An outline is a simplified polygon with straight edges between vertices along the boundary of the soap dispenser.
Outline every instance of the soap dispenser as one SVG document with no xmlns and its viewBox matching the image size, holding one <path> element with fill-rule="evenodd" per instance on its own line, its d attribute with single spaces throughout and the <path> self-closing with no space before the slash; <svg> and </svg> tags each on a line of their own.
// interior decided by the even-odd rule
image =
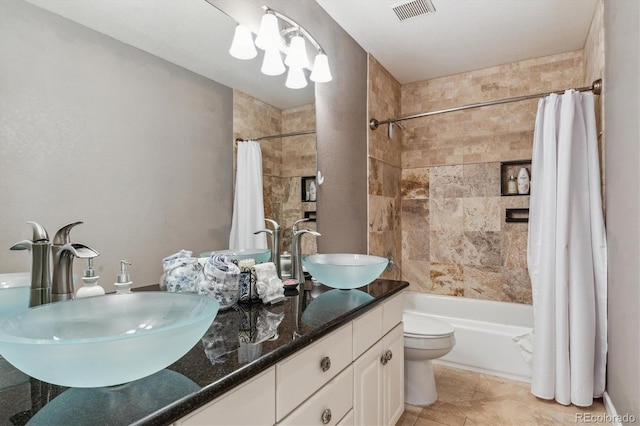
<svg viewBox="0 0 640 426">
<path fill-rule="evenodd" d="M 93 268 L 93 258 L 87 258 L 88 266 L 84 273 L 82 280 L 84 284 L 76 293 L 76 298 L 84 298 L 88 297 L 101 296 L 105 294 L 104 290 L 98 283 L 99 276 L 95 276 L 95 271 Z"/>
<path fill-rule="evenodd" d="M 127 266 L 132 264 L 130 262 L 125 260 L 120 260 L 120 274 L 117 275 L 117 280 L 114 284 L 116 288 L 116 294 L 126 294 L 131 293 L 132 283 L 130 276 L 127 271 Z"/>
</svg>

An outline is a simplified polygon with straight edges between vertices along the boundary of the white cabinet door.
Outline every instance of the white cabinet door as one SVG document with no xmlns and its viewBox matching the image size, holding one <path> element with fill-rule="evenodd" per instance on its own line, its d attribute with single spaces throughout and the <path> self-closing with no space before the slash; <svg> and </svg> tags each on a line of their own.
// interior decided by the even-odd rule
<svg viewBox="0 0 640 426">
<path fill-rule="evenodd" d="M 354 424 L 365 426 L 395 425 L 404 410 L 404 336 L 402 322 L 354 362 Z"/>
<path fill-rule="evenodd" d="M 383 424 L 383 395 L 382 388 L 383 384 L 381 359 L 380 359 L 382 344 L 379 342 L 374 345 L 359 358 L 354 363 L 354 415 L 355 425 L 367 425 L 378 426 Z"/>
<path fill-rule="evenodd" d="M 384 411 L 383 416 L 385 425 L 394 425 L 398 421 L 404 410 L 404 342 L 403 323 L 397 325 L 394 329 L 383 338 L 382 343 L 383 357 L 387 350 L 392 356 L 382 368 L 383 378 L 383 397 Z"/>
<path fill-rule="evenodd" d="M 272 367 L 251 380 L 228 392 L 174 424 L 178 425 L 245 425 L 266 426 L 275 424 L 275 368 Z"/>
</svg>

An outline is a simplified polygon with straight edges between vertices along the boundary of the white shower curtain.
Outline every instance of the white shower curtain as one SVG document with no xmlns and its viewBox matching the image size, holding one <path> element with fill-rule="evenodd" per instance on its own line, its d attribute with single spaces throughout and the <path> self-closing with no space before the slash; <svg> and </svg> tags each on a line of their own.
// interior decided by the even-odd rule
<svg viewBox="0 0 640 426">
<path fill-rule="evenodd" d="M 235 191 L 231 231 L 229 241 L 229 249 L 267 248 L 266 237 L 264 233 L 255 236 L 254 232 L 265 228 L 263 194 L 262 165 L 261 149 L 258 141 L 238 142 Z"/>
<path fill-rule="evenodd" d="M 600 189 L 600 178 L 593 94 L 568 91 L 561 96 L 553 94 L 539 101 L 535 127 L 532 163 L 528 247 L 528 264 L 533 294 L 534 330 L 534 345 L 531 388 L 532 394 L 545 399 L 553 399 L 564 405 L 590 406 L 594 397 L 601 397 L 604 391 L 607 347 L 606 323 L 607 283 L 607 250 Z"/>
</svg>

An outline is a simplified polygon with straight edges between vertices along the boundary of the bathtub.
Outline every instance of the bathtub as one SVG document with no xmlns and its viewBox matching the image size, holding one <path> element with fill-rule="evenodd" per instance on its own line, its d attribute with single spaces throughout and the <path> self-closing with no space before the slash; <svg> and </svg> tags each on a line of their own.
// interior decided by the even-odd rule
<svg viewBox="0 0 640 426">
<path fill-rule="evenodd" d="M 449 296 L 409 291 L 405 293 L 404 311 L 437 318 L 454 326 L 456 343 L 451 352 L 444 357 L 434 360 L 434 364 L 450 366 L 521 381 L 530 382 L 531 367 L 525 359 L 528 352 L 522 348 L 527 346 L 528 338 L 520 339 L 520 345 L 515 342 L 514 338 L 528 334 L 533 329 L 533 313 L 531 305 Z"/>
</svg>

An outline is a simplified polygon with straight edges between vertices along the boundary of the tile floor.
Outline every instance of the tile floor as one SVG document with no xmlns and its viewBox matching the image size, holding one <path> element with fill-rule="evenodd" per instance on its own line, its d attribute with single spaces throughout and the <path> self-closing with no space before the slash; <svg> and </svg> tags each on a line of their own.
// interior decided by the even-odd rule
<svg viewBox="0 0 640 426">
<path fill-rule="evenodd" d="M 608 424 L 593 422 L 597 417 L 606 413 L 601 399 L 595 400 L 593 406 L 586 408 L 561 405 L 555 402 L 537 398 L 530 393 L 530 384 L 459 369 L 435 365 L 434 367 L 439 401 L 428 407 L 422 407 L 407 405 L 396 426 L 470 426 L 485 425 L 489 426 L 560 425 L 573 425 L 581 423 L 598 424 Z"/>
</svg>

